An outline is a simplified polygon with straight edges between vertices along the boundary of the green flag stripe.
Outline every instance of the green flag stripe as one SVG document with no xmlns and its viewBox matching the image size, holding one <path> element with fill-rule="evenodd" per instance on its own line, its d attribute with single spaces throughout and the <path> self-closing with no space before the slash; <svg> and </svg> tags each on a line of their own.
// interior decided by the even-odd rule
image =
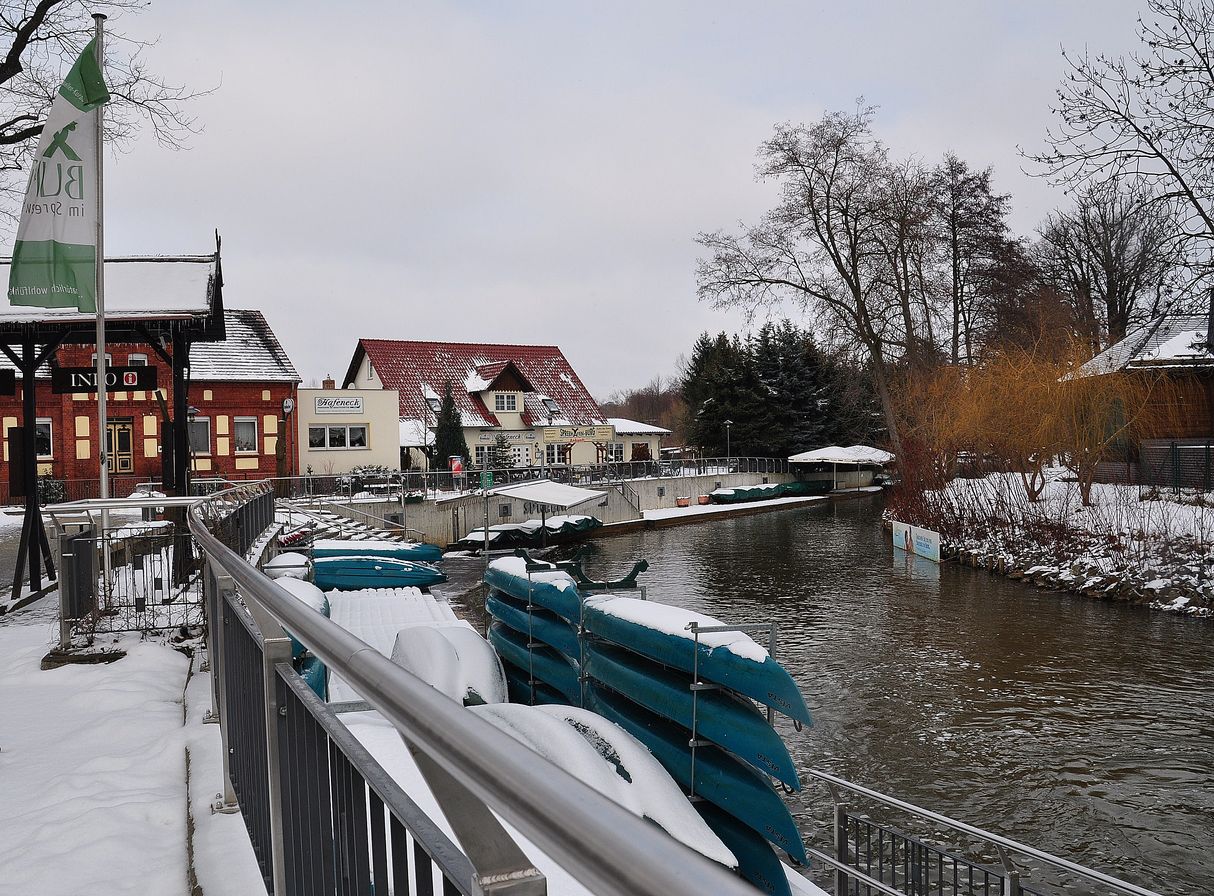
<svg viewBox="0 0 1214 896">
<path fill-rule="evenodd" d="M 82 111 L 89 111 L 107 102 L 111 98 L 96 58 L 95 39 L 89 42 L 69 72 L 58 93 L 69 101 L 73 106 Z"/>
<path fill-rule="evenodd" d="M 11 305 L 35 306 L 56 308 L 74 307 L 83 312 L 96 312 L 95 278 L 96 274 L 96 250 L 94 246 L 59 243 L 51 240 L 18 241 L 14 245 L 8 294 Z"/>
</svg>

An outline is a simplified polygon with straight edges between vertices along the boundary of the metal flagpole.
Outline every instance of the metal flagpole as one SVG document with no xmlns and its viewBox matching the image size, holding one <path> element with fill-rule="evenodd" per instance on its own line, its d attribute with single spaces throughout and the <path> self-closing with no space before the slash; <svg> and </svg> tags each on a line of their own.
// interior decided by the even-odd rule
<svg viewBox="0 0 1214 896">
<path fill-rule="evenodd" d="M 108 447 L 106 338 L 104 312 L 104 248 L 103 161 L 104 145 L 103 122 L 104 103 L 95 109 L 96 147 L 96 169 L 95 173 L 97 213 L 96 218 L 96 353 L 99 453 L 100 499 L 109 499 L 109 454 Z M 94 14 L 95 28 L 95 49 L 99 71 L 104 72 L 104 23 L 107 17 L 103 14 Z M 103 539 L 109 528 L 109 511 L 103 506 L 101 513 L 102 523 L 102 550 L 107 588 L 109 583 L 110 556 Z"/>
</svg>

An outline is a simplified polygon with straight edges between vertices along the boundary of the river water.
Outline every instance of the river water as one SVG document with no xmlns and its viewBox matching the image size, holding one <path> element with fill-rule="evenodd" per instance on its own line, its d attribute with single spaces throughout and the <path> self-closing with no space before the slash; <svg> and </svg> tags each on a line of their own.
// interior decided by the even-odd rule
<svg viewBox="0 0 1214 896">
<path fill-rule="evenodd" d="M 730 622 L 779 621 L 779 657 L 800 684 L 817 724 L 801 733 L 781 724 L 799 767 L 824 770 L 1169 894 L 1214 893 L 1214 623 L 1048 592 L 968 568 L 896 556 L 879 526 L 880 502 L 862 500 L 599 539 L 585 565 L 594 577 L 622 574 L 635 559 L 648 558 L 651 569 L 641 577 L 650 598 L 694 609 Z M 822 848 L 830 840 L 815 824 L 829 812 L 829 796 L 819 785 L 788 797 L 806 834 Z"/>
</svg>

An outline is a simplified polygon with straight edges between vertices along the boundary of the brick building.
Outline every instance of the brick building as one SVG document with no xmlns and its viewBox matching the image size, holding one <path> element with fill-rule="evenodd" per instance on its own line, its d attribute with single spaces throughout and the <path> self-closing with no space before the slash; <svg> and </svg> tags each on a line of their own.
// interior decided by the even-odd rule
<svg viewBox="0 0 1214 896">
<path fill-rule="evenodd" d="M 222 341 L 196 342 L 190 347 L 187 392 L 192 471 L 195 476 L 243 479 L 277 475 L 278 433 L 291 431 L 282 427 L 284 399 L 294 399 L 300 378 L 260 311 L 224 309 L 218 252 L 212 256 L 165 259 L 107 259 L 107 321 L 112 316 L 129 324 L 135 314 L 169 319 L 178 314 L 209 314 L 220 319 L 227 336 Z M 157 390 L 136 391 L 110 387 L 107 409 L 112 494 L 127 495 L 137 483 L 161 481 L 168 420 L 176 415 L 172 405 L 172 368 L 164 345 L 125 341 L 107 343 L 107 361 L 114 366 L 149 366 L 157 369 Z M 36 377 L 37 424 L 35 440 L 39 474 L 68 482 L 68 498 L 93 497 L 97 492 L 99 442 L 96 395 L 88 393 L 53 394 L 50 367 L 88 367 L 96 363 L 93 345 L 60 345 Z M 10 454 L 9 429 L 21 425 L 22 377 L 18 371 L 16 396 L 0 396 L 0 437 L 3 441 L 0 487 L 7 499 Z M 284 461 L 287 474 L 294 474 L 294 444 L 286 444 Z M 0 367 L 13 367 L 6 358 L 0 358 Z"/>
</svg>

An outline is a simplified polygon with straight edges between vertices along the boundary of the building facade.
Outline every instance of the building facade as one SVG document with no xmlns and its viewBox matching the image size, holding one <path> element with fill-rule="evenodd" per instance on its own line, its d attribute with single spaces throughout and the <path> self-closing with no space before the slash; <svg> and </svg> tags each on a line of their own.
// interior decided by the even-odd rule
<svg viewBox="0 0 1214 896">
<path fill-rule="evenodd" d="M 298 444 L 298 465 L 301 472 L 327 475 L 345 473 L 361 467 L 383 467 L 396 470 L 400 464 L 398 398 L 396 390 L 376 389 L 335 389 L 333 380 L 327 380 L 323 389 L 299 389 L 296 421 Z"/>
<path fill-rule="evenodd" d="M 470 454 L 463 462 L 479 467 L 487 465 L 498 437 L 505 437 L 515 466 L 546 466 L 605 463 L 610 457 L 616 433 L 559 348 L 555 346 L 432 342 L 362 339 L 356 347 L 343 382 L 344 389 L 397 391 L 402 460 L 416 469 L 429 465 L 428 451 L 445 388 L 450 384 Z M 445 467 L 446 458 L 434 461 Z"/>
</svg>

